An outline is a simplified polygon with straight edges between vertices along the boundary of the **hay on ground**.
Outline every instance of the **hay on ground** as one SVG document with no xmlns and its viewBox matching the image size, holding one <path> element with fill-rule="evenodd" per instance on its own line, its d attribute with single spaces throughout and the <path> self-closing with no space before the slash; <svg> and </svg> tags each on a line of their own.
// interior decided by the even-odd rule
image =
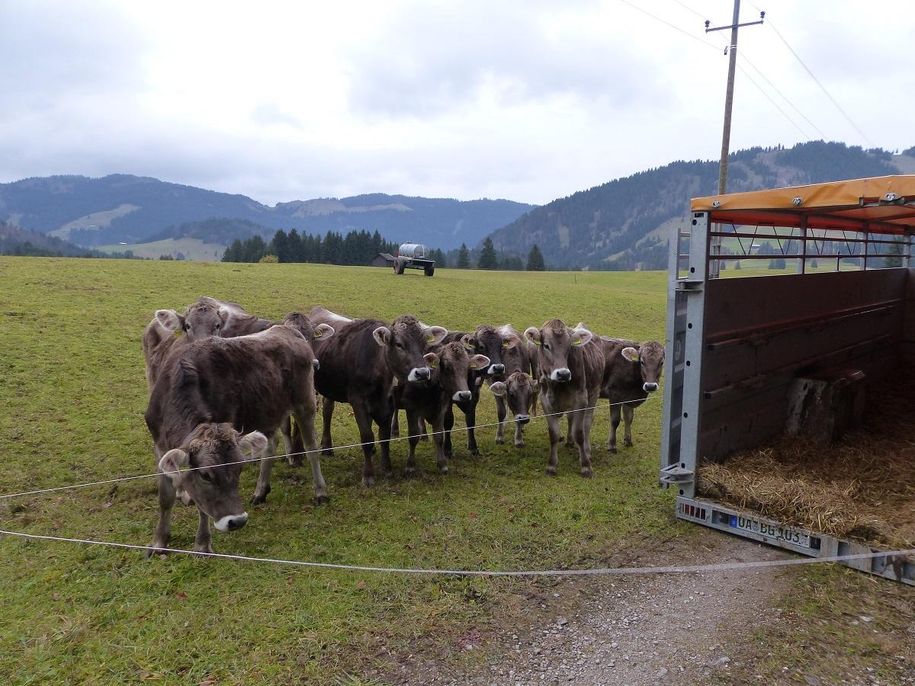
<svg viewBox="0 0 915 686">
<path fill-rule="evenodd" d="M 880 545 L 908 547 L 915 546 L 915 402 L 915 377 L 910 376 L 905 384 L 897 381 L 892 389 L 880 388 L 880 395 L 870 394 L 868 410 L 863 427 L 846 435 L 840 443 L 830 446 L 795 437 L 784 436 L 765 448 L 742 452 L 720 464 L 704 463 L 698 469 L 697 488 L 700 495 L 749 510 L 784 523 L 818 532 Z"/>
</svg>

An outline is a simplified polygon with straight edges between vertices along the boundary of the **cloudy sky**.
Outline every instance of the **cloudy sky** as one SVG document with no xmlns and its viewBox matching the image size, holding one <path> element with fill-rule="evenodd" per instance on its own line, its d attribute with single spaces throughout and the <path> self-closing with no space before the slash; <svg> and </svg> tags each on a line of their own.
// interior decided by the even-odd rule
<svg viewBox="0 0 915 686">
<path fill-rule="evenodd" d="M 264 202 L 381 192 L 466 199 L 493 197 L 540 203 L 678 159 L 717 159 L 720 152 L 729 31 L 704 34 L 705 17 L 715 26 L 731 24 L 733 0 L 528 0 L 259 2 L 139 2 L 0 0 L 0 182 L 45 175 L 130 173 L 250 196 Z M 915 146 L 914 14 L 909 2 L 832 0 L 743 0 L 740 20 L 751 21 L 767 11 L 766 25 L 741 29 L 731 149 L 823 139 L 892 150 Z"/>
</svg>

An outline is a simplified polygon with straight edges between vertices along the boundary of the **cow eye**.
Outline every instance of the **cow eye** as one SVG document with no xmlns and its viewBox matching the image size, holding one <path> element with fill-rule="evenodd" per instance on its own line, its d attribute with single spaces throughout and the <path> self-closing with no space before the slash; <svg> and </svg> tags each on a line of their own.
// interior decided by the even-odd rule
<svg viewBox="0 0 915 686">
<path fill-rule="evenodd" d="M 200 473 L 200 477 L 205 481 L 209 483 L 213 483 L 213 476 L 210 472 L 201 471 Z"/>
<path fill-rule="evenodd" d="M 549 349 L 550 351 L 550 345 L 546 343 L 543 343 L 543 348 L 548 351 Z"/>
</svg>

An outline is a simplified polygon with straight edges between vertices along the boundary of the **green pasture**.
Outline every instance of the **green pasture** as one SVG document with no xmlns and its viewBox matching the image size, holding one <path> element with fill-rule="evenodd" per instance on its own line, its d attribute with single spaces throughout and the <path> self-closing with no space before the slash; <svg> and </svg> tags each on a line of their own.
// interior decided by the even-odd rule
<svg viewBox="0 0 915 686">
<path fill-rule="evenodd" d="M 157 307 L 182 308 L 202 294 L 233 300 L 261 316 L 276 317 L 320 303 L 344 314 L 388 319 L 411 312 L 428 323 L 466 330 L 480 323 L 511 323 L 519 330 L 557 316 L 572 324 L 582 320 L 597 333 L 637 338 L 663 337 L 665 273 L 525 273 L 440 270 L 430 279 L 415 271 L 396 277 L 387 269 L 302 265 L 274 265 L 26 258 L 0 258 L 0 445 L 3 449 L 0 494 L 152 472 L 156 466 L 143 417 L 147 396 L 140 338 Z M 136 551 L 0 537 L 0 683 L 307 683 L 350 682 L 370 669 L 384 669 L 396 653 L 421 645 L 447 647 L 469 625 L 498 621 L 504 602 L 536 582 L 432 577 L 327 571 L 176 555 L 147 561 Z M 368 490 L 360 485 L 361 451 L 349 448 L 321 461 L 332 500 L 328 506 L 313 507 L 310 470 L 277 465 L 268 504 L 249 508 L 250 524 L 238 532 L 213 536 L 217 553 L 364 565 L 493 569 L 601 566 L 619 547 L 673 527 L 671 495 L 657 488 L 660 393 L 636 412 L 633 448 L 607 455 L 608 408 L 597 411 L 594 434 L 594 479 L 581 479 L 574 452 L 562 450 L 559 477 L 545 476 L 548 445 L 544 420 L 531 421 L 525 449 L 495 445 L 493 427 L 478 430 L 482 456 L 471 459 L 459 434 L 450 474 L 435 472 L 432 442 L 419 444 L 420 476 L 407 480 L 400 473 Z M 0 527 L 11 530 L 145 545 L 150 541 L 157 511 L 154 479 L 0 500 Z M 179 506 L 175 511 L 172 546 L 191 548 L 197 511 Z M 357 441 L 354 421 L 343 404 L 335 416 L 334 439 L 339 446 Z M 485 390 L 477 423 L 495 421 L 494 401 Z M 396 471 L 405 463 L 406 443 L 391 446 Z M 254 490 L 255 468 L 247 468 L 242 482 L 246 496 Z"/>
</svg>

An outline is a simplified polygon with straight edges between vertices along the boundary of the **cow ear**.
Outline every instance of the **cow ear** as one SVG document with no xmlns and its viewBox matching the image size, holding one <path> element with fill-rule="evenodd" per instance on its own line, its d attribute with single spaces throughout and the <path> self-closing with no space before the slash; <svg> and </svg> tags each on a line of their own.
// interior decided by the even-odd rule
<svg viewBox="0 0 915 686">
<path fill-rule="evenodd" d="M 427 353 L 423 356 L 423 360 L 426 362 L 427 366 L 433 369 L 437 368 L 439 363 L 439 356 L 435 353 L 431 352 Z"/>
<path fill-rule="evenodd" d="M 316 340 L 323 340 L 327 339 L 331 337 L 335 334 L 335 329 L 331 326 L 325 323 L 320 323 L 314 330 L 313 338 Z"/>
<path fill-rule="evenodd" d="M 239 438 L 239 447 L 251 457 L 256 457 L 264 455 L 268 446 L 268 440 L 263 433 L 257 431 L 253 431 L 244 435 Z"/>
<path fill-rule="evenodd" d="M 490 362 L 490 358 L 484 355 L 478 354 L 471 357 L 469 363 L 469 367 L 473 370 L 477 370 L 485 368 L 489 366 Z"/>
<path fill-rule="evenodd" d="M 540 330 L 534 327 L 528 327 L 524 332 L 524 336 L 527 340 L 536 345 L 539 346 L 541 345 L 541 335 Z"/>
<path fill-rule="evenodd" d="M 392 334 L 389 328 L 385 326 L 379 326 L 373 332 L 373 337 L 377 344 L 382 347 L 385 347 L 391 342 Z"/>
<path fill-rule="evenodd" d="M 427 345 L 436 345 L 440 343 L 448 333 L 446 328 L 439 326 L 429 326 L 425 328 L 424 333 Z"/>
<path fill-rule="evenodd" d="M 512 349 L 522 342 L 520 338 L 517 335 L 511 334 L 503 337 L 502 347 L 506 349 Z"/>
<path fill-rule="evenodd" d="M 620 351 L 620 355 L 630 362 L 639 362 L 639 351 L 635 348 L 630 346 L 626 346 Z"/>
<path fill-rule="evenodd" d="M 493 394 L 498 397 L 504 397 L 507 393 L 507 388 L 505 383 L 500 381 L 501 382 L 495 382 L 490 385 L 490 389 Z"/>
<path fill-rule="evenodd" d="M 178 449 L 172 449 L 165 453 L 159 462 L 159 470 L 167 475 L 172 481 L 175 486 L 179 485 L 182 478 L 180 471 L 182 468 L 186 468 L 189 464 L 189 456 L 184 450 Z"/>
<path fill-rule="evenodd" d="M 571 340 L 572 345 L 577 346 L 581 346 L 586 344 L 592 340 L 593 334 L 586 329 L 581 329 L 577 328 L 572 331 Z"/>
<path fill-rule="evenodd" d="M 217 313 L 223 324 L 227 323 L 229 319 L 231 314 L 231 310 L 223 306 L 218 309 Z"/>
<path fill-rule="evenodd" d="M 161 309 L 156 311 L 155 318 L 159 325 L 168 330 L 174 332 L 183 329 L 185 319 L 174 310 L 170 309 Z"/>
<path fill-rule="evenodd" d="M 476 340 L 474 334 L 466 334 L 462 336 L 460 341 L 464 348 L 469 351 L 474 351 L 476 347 Z"/>
</svg>

